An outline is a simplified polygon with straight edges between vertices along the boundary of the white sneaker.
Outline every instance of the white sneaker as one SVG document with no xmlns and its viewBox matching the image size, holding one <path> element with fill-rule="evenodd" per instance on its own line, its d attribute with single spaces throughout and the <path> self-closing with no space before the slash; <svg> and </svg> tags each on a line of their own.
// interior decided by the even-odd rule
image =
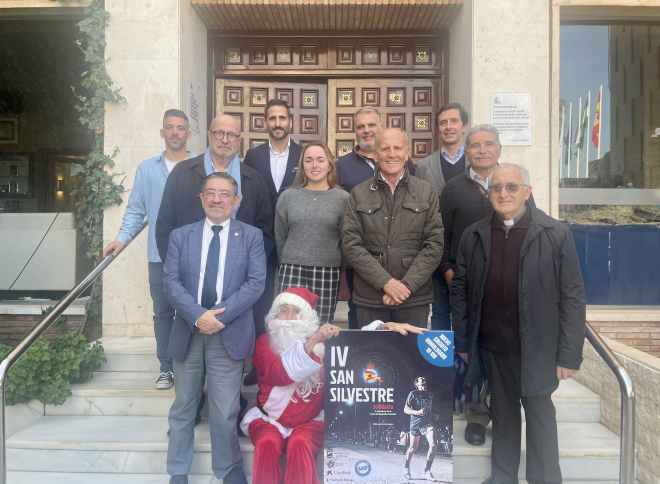
<svg viewBox="0 0 660 484">
<path fill-rule="evenodd" d="M 409 480 L 412 479 L 411 473 L 409 468 L 406 468 L 405 471 L 404 477 Z"/>
<path fill-rule="evenodd" d="M 440 482 L 439 479 L 435 478 L 432 474 L 430 469 L 425 472 L 425 476 L 427 481 L 436 482 Z"/>
<path fill-rule="evenodd" d="M 169 389 L 173 387 L 174 383 L 174 377 L 172 372 L 161 372 L 156 382 L 155 388 L 160 390 L 163 389 Z"/>
</svg>

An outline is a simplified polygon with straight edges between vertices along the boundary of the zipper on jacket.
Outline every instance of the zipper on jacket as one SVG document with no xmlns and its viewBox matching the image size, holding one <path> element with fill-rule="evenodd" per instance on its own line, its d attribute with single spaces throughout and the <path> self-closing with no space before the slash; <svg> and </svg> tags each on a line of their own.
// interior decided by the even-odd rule
<svg viewBox="0 0 660 484">
<path fill-rule="evenodd" d="M 503 254 L 502 259 L 501 279 L 502 295 L 503 304 L 502 309 L 502 314 L 504 326 L 504 330 L 507 353 L 510 351 L 509 344 L 507 325 L 506 314 L 506 296 L 504 279 L 507 259 L 506 254 L 507 256 L 508 235 L 509 231 L 505 229 L 505 238 Z"/>
</svg>

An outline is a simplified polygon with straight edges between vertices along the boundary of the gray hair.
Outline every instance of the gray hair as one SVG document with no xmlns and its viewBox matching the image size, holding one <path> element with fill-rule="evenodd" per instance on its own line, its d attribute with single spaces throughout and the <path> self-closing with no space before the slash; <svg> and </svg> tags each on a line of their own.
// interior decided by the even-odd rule
<svg viewBox="0 0 660 484">
<path fill-rule="evenodd" d="M 518 164 L 510 163 L 503 163 L 497 165 L 495 169 L 491 172 L 487 179 L 487 185 L 490 185 L 491 180 L 495 172 L 501 168 L 514 167 L 518 169 L 522 172 L 524 185 L 530 186 L 530 174 L 528 170 L 522 166 Z"/>
<path fill-rule="evenodd" d="M 497 143 L 497 146 L 500 147 L 501 145 L 500 141 L 499 132 L 495 127 L 489 124 L 479 124 L 481 125 L 476 125 L 471 128 L 468 132 L 466 136 L 465 143 L 465 148 L 467 149 L 469 148 L 470 138 L 475 134 L 480 132 L 485 131 L 489 132 L 493 134 Z"/>
<path fill-rule="evenodd" d="M 375 113 L 378 117 L 379 124 L 382 124 L 381 118 L 380 114 L 378 110 L 374 108 L 369 106 L 367 106 L 360 108 L 354 115 L 354 121 L 355 123 L 358 115 L 363 114 Z"/>
<path fill-rule="evenodd" d="M 233 191 L 235 197 L 238 193 L 238 185 L 236 180 L 232 176 L 225 172 L 214 172 L 205 177 L 202 187 L 202 193 L 205 189 L 208 181 L 215 178 L 219 178 L 227 180 L 232 184 Z"/>
<path fill-rule="evenodd" d="M 382 133 L 387 130 L 393 130 L 397 131 L 404 136 L 404 146 L 407 147 L 409 146 L 409 138 L 407 134 L 402 130 L 398 128 L 385 128 L 377 134 L 376 134 L 374 143 L 374 147 L 378 147 L 379 145 L 379 140 Z"/>
</svg>

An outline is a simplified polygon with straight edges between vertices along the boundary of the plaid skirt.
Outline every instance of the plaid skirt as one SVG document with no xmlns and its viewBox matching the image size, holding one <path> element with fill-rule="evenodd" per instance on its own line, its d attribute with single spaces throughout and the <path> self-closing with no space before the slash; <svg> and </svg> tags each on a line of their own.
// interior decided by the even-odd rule
<svg viewBox="0 0 660 484">
<path fill-rule="evenodd" d="M 340 281 L 340 271 L 338 267 L 327 267 L 305 266 L 293 264 L 281 264 L 279 267 L 278 284 L 278 294 L 286 289 L 294 287 L 304 287 L 319 297 L 316 309 L 319 318 L 320 324 L 332 323 L 334 319 Z"/>
</svg>

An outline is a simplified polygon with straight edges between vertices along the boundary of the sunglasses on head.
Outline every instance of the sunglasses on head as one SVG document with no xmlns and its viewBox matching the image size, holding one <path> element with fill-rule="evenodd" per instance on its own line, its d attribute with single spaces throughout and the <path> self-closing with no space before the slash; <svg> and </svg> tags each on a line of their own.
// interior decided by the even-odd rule
<svg viewBox="0 0 660 484">
<path fill-rule="evenodd" d="M 493 184 L 488 187 L 489 192 L 493 193 L 499 193 L 503 192 L 502 191 L 504 187 L 508 193 L 517 193 L 520 187 L 526 187 L 529 185 L 514 183 L 516 182 L 510 182 L 505 185 L 499 184 Z"/>
</svg>

